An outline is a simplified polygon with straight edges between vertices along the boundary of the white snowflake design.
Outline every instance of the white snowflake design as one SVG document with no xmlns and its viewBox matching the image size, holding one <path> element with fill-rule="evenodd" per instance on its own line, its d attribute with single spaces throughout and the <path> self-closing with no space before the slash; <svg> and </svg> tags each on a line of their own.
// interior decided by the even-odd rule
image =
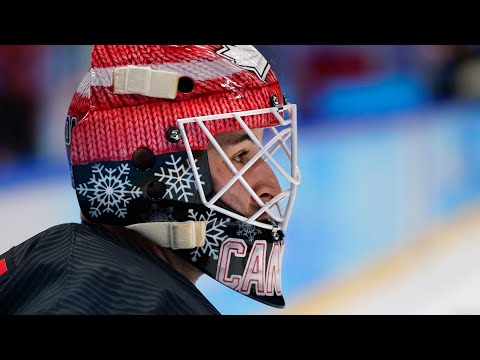
<svg viewBox="0 0 480 360">
<path fill-rule="evenodd" d="M 139 197 L 142 193 L 141 189 L 137 186 L 133 186 L 128 178 L 130 168 L 127 163 L 122 164 L 115 168 L 107 168 L 99 163 L 92 165 L 92 174 L 90 180 L 86 183 L 80 184 L 76 189 L 79 194 L 87 197 L 91 205 L 89 213 L 92 218 L 98 217 L 102 214 L 109 213 L 113 213 L 120 218 L 125 218 L 127 211 L 126 207 L 131 200 Z"/>
<path fill-rule="evenodd" d="M 194 193 L 190 191 L 194 188 L 197 189 L 193 172 L 190 166 L 185 167 L 185 163 L 180 165 L 178 164 L 182 161 L 182 157 L 175 159 L 172 153 L 171 157 L 171 161 L 166 161 L 165 164 L 169 166 L 167 174 L 164 168 L 160 168 L 161 173 L 156 173 L 153 175 L 161 177 L 157 180 L 162 182 L 166 179 L 165 184 L 167 188 L 165 195 L 166 198 L 188 202 L 188 196 L 194 197 Z M 201 185 L 206 184 L 202 181 L 200 181 Z M 195 159 L 195 163 L 199 160 Z M 200 167 L 196 167 L 198 171 Z M 198 177 L 202 177 L 200 173 Z"/>
<path fill-rule="evenodd" d="M 156 203 L 152 207 L 151 211 L 149 213 L 146 217 L 146 221 L 151 222 L 170 222 L 175 221 L 175 220 L 172 214 L 174 210 L 174 208 L 173 207 L 163 208 L 159 207 Z"/>
<path fill-rule="evenodd" d="M 224 229 L 227 225 L 226 224 L 232 220 L 229 218 L 223 219 L 219 219 L 214 216 L 215 212 L 213 210 L 209 210 L 206 214 L 200 214 L 192 209 L 189 209 L 189 218 L 198 221 L 206 221 L 206 239 L 205 244 L 202 248 L 197 248 L 191 252 L 192 257 L 192 261 L 196 261 L 201 255 L 201 253 L 206 254 L 213 257 L 217 261 L 220 243 L 227 239 L 228 236 L 224 234 Z"/>
<path fill-rule="evenodd" d="M 255 235 L 258 235 L 262 233 L 262 231 L 253 225 L 237 221 L 237 224 L 239 228 L 237 231 L 237 236 L 247 237 L 250 242 L 254 242 Z"/>
</svg>

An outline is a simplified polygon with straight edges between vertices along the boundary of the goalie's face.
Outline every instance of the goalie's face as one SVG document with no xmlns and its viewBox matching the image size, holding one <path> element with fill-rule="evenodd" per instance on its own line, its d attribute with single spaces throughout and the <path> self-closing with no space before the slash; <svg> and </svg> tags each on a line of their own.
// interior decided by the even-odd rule
<svg viewBox="0 0 480 360">
<path fill-rule="evenodd" d="M 234 165 L 236 170 L 239 171 L 259 152 L 259 149 L 245 131 L 238 131 L 236 132 L 226 133 L 215 136 L 215 138 L 226 155 Z M 243 179 L 250 185 L 252 189 L 263 202 L 267 203 L 281 192 L 281 188 L 277 178 L 269 165 L 260 156 L 248 169 L 243 175 Z M 247 217 L 251 216 L 258 212 L 261 207 L 253 198 L 239 180 L 236 180 L 220 198 L 222 202 L 234 210 Z M 210 143 L 207 150 L 211 176 L 215 193 L 217 193 L 231 180 L 234 174 L 215 147 Z M 263 129 L 253 129 L 252 132 L 261 143 L 263 136 Z M 264 212 L 256 219 L 259 221 L 264 221 L 268 219 L 268 214 Z"/>
</svg>

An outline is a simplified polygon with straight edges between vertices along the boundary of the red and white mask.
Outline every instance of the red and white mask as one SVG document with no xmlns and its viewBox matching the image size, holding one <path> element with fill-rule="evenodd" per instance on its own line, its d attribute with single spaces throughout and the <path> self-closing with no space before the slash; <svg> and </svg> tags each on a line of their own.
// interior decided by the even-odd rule
<svg viewBox="0 0 480 360">
<path fill-rule="evenodd" d="M 73 96 L 65 128 L 67 150 L 73 183 L 83 215 L 93 222 L 127 226 L 162 246 L 171 248 L 197 268 L 232 289 L 271 306 L 284 307 L 281 285 L 281 261 L 285 243 L 284 236 L 292 210 L 300 174 L 297 165 L 297 118 L 296 105 L 287 103 L 276 76 L 267 61 L 252 45 L 95 45 L 92 49 L 91 67 Z"/>
</svg>

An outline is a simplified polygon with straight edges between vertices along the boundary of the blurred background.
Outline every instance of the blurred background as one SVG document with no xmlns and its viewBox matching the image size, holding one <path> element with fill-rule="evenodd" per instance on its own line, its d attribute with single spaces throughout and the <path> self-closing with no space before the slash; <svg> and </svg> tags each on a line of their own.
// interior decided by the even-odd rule
<svg viewBox="0 0 480 360">
<path fill-rule="evenodd" d="M 303 178 L 286 238 L 287 242 L 283 261 L 282 282 L 287 306 L 282 310 L 266 307 L 204 276 L 197 285 L 223 314 L 480 314 L 480 45 L 257 45 L 277 74 L 289 101 L 298 104 L 299 163 Z M 64 142 L 64 124 L 70 100 L 80 80 L 89 67 L 90 46 L 84 45 L 0 45 L 0 254 L 54 224 L 79 221 L 79 210 L 70 181 Z"/>
</svg>

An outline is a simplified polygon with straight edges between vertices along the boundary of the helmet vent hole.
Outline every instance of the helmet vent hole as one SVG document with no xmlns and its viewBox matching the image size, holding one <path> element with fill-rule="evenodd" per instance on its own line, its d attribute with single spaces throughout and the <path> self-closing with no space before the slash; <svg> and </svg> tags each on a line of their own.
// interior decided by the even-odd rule
<svg viewBox="0 0 480 360">
<path fill-rule="evenodd" d="M 150 169 L 153 168 L 155 161 L 155 156 L 153 152 L 149 148 L 145 147 L 139 147 L 132 155 L 132 162 L 135 167 L 139 170 L 145 171 Z"/>
<path fill-rule="evenodd" d="M 178 87 L 178 91 L 182 92 L 183 93 L 188 93 L 192 91 L 194 87 L 194 82 L 191 78 L 187 77 L 181 77 L 180 79 L 179 77 Z"/>
<path fill-rule="evenodd" d="M 153 200 L 161 200 L 165 194 L 166 192 L 166 186 L 162 183 L 158 181 L 153 181 L 149 183 L 147 187 L 147 191 L 146 191 L 149 198 Z"/>
</svg>

